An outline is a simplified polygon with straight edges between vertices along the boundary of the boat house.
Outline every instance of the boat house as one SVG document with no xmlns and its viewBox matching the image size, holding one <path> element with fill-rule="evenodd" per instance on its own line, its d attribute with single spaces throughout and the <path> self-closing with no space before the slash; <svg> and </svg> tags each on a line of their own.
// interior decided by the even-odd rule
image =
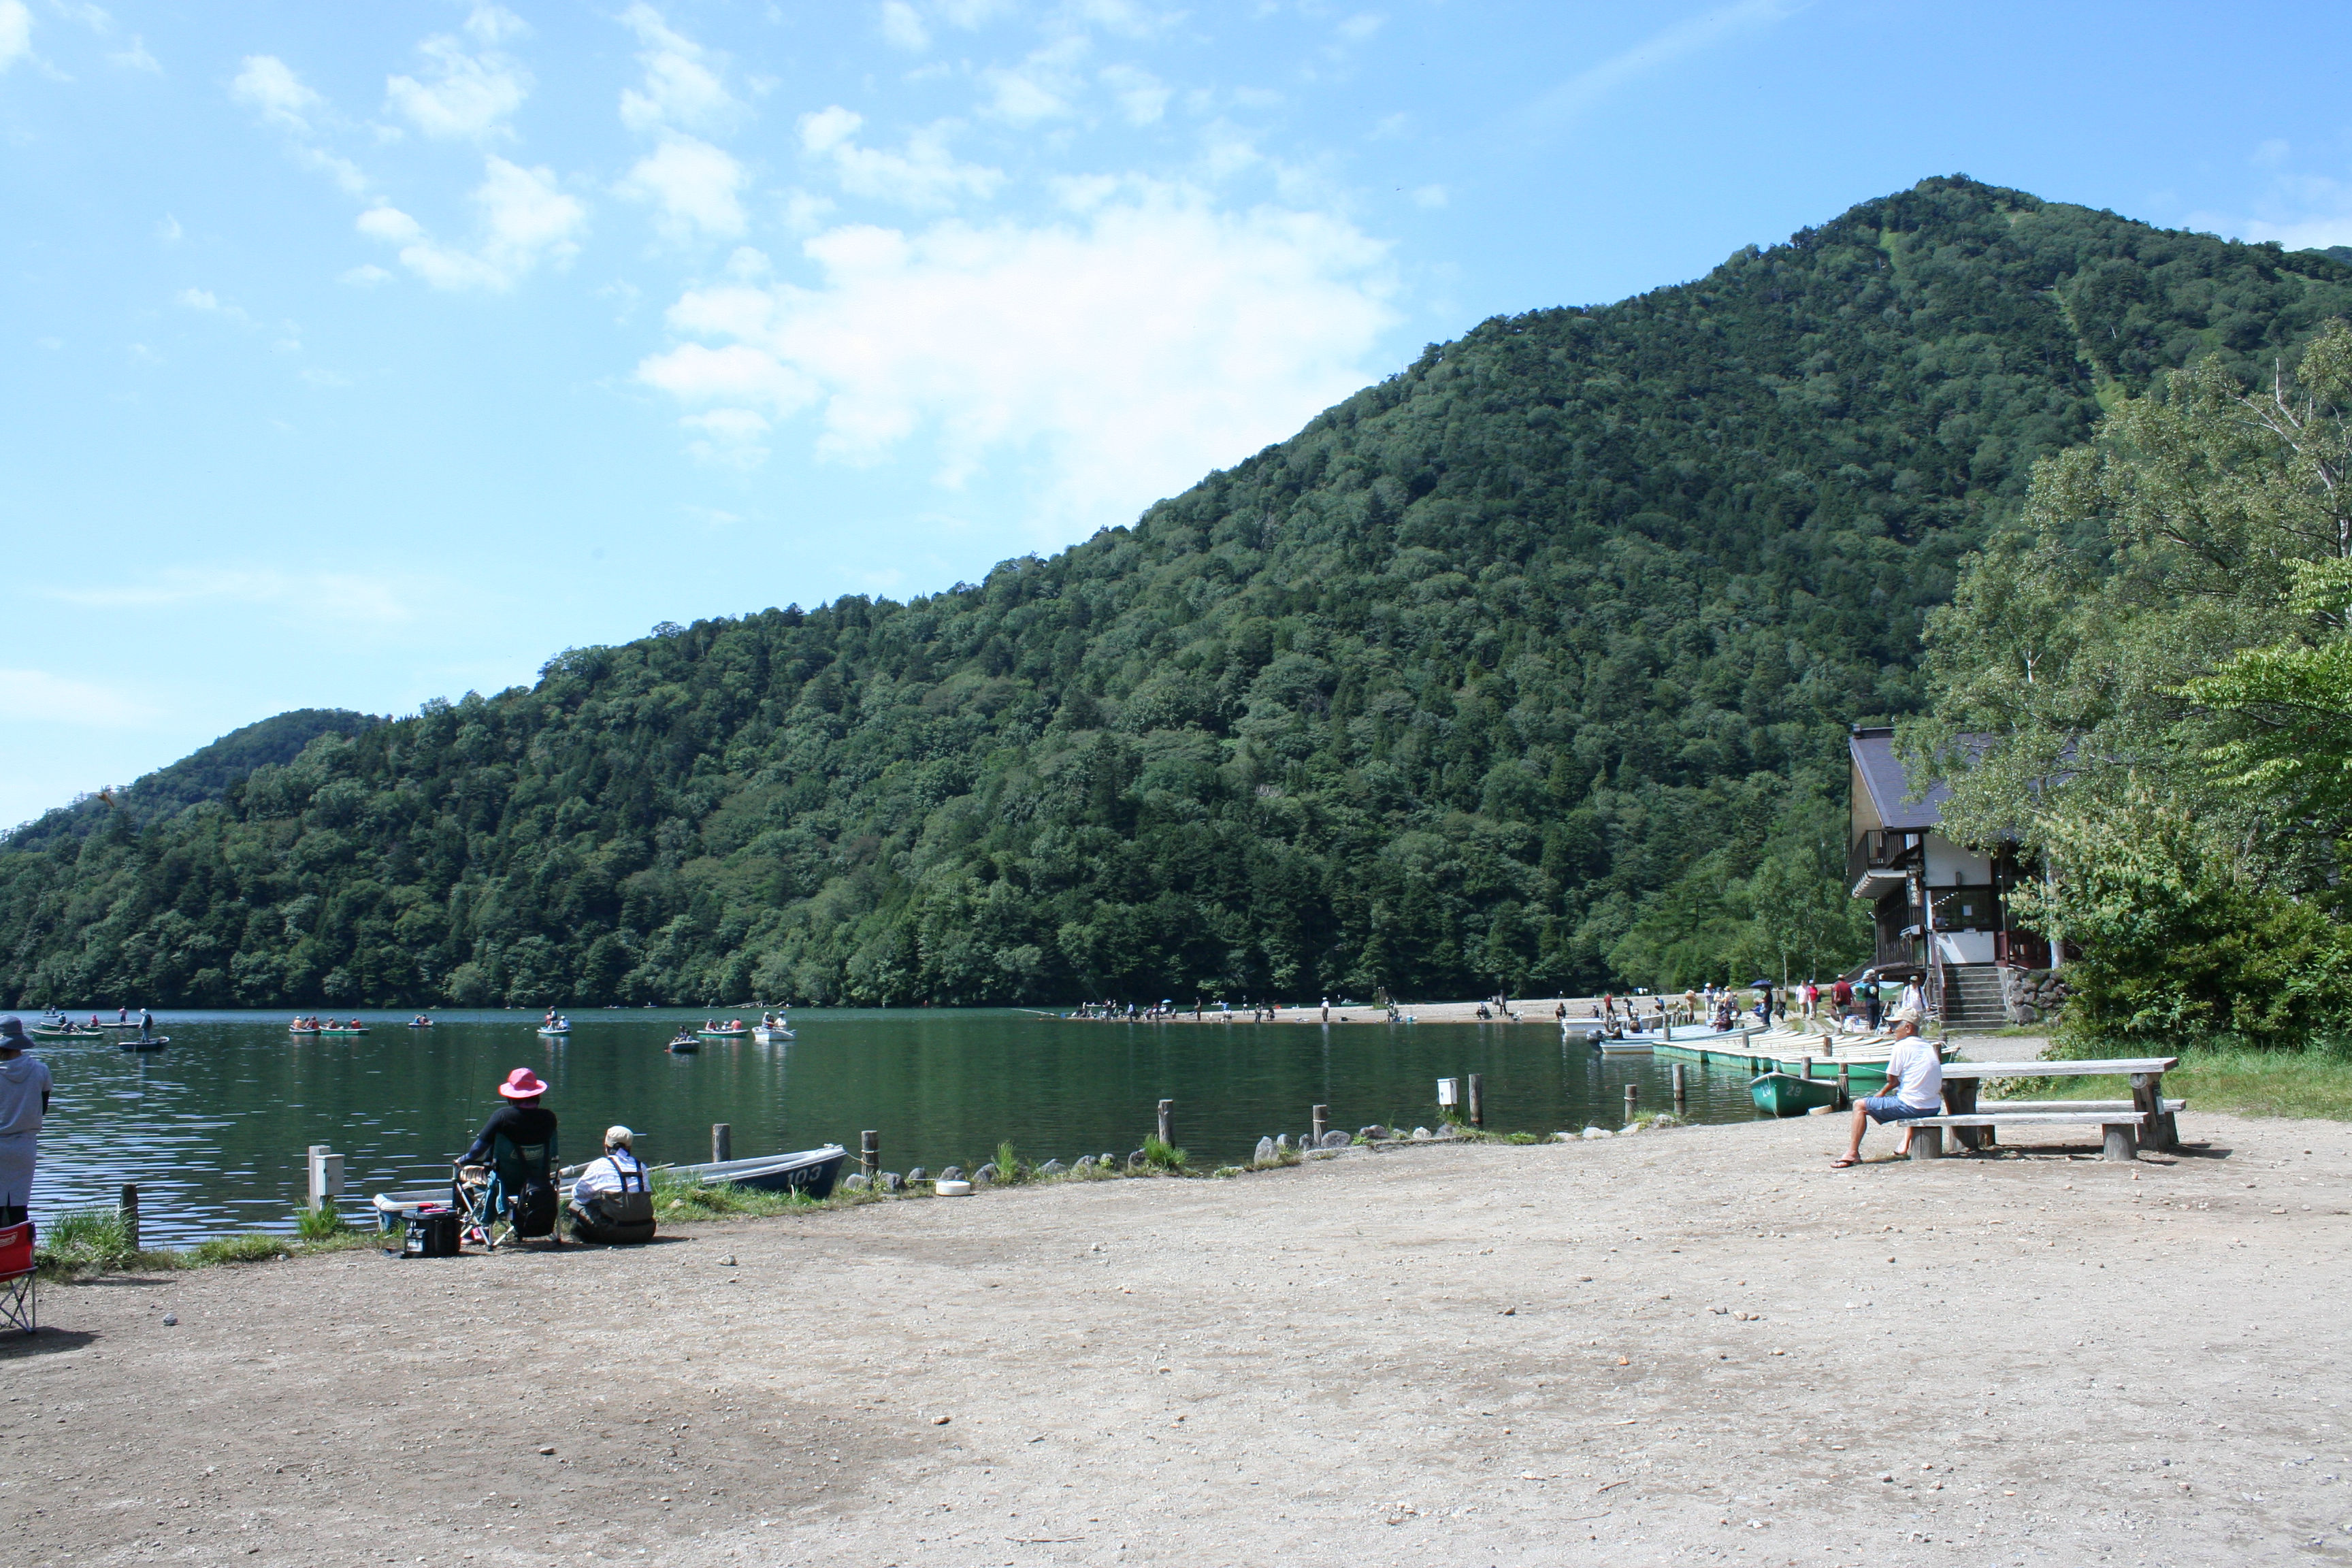
<svg viewBox="0 0 2352 1568">
<path fill-rule="evenodd" d="M 2006 1021 L 1998 965 L 2044 968 L 2053 958 L 2048 942 L 2010 925 L 2006 894 L 2020 875 L 2013 857 L 2007 852 L 1988 856 L 1950 841 L 1940 831 L 1940 808 L 1949 791 L 1942 780 L 1914 781 L 1896 753 L 1892 728 L 1855 725 L 1850 734 L 1851 800 L 1847 876 L 1852 894 L 1872 905 L 1875 951 L 1873 967 L 1884 973 L 1918 973 L 1947 1024 L 1996 1025 Z"/>
</svg>

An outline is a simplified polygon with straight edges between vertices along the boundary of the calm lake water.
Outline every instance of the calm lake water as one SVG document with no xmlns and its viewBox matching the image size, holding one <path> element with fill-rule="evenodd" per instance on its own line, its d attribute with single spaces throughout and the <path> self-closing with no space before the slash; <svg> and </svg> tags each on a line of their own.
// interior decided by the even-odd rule
<svg viewBox="0 0 2352 1568">
<path fill-rule="evenodd" d="M 161 1013 L 157 1027 L 174 1042 L 162 1053 L 125 1053 L 108 1042 L 37 1042 L 57 1081 L 34 1194 L 36 1215 L 115 1202 L 121 1183 L 140 1183 L 144 1234 L 164 1243 L 240 1230 L 289 1228 L 304 1189 L 304 1150 L 321 1142 L 346 1155 L 346 1211 L 374 1191 L 446 1180 L 449 1163 L 497 1104 L 493 1087 L 521 1065 L 549 1080 L 567 1163 L 592 1157 L 611 1122 L 636 1129 L 638 1151 L 656 1163 L 709 1159 L 710 1123 L 730 1121 L 737 1157 L 839 1142 L 855 1151 L 861 1129 L 879 1130 L 884 1169 L 978 1163 L 1008 1137 L 1028 1159 L 1131 1151 L 1153 1127 L 1158 1100 L 1174 1099 L 1177 1141 L 1200 1163 L 1242 1163 L 1261 1135 L 1307 1131 L 1311 1104 L 1328 1104 L 1333 1126 L 1434 1124 L 1436 1079 L 1483 1073 L 1488 1129 L 1538 1132 L 1620 1123 L 1625 1085 L 1637 1083 L 1643 1109 L 1669 1106 L 1668 1069 L 1644 1056 L 1604 1058 L 1543 1025 L 1156 1025 L 1055 1021 L 1012 1010 L 812 1010 L 793 1014 L 793 1043 L 707 1042 L 699 1054 L 674 1058 L 662 1048 L 679 1023 L 700 1023 L 700 1012 L 646 1009 L 577 1014 L 568 1040 L 537 1038 L 535 1014 L 446 1011 L 433 1030 L 406 1029 L 407 1014 L 366 1015 L 373 1032 L 357 1039 L 290 1038 L 287 1014 Z M 1690 1068 L 1688 1114 L 1705 1121 L 1753 1119 L 1744 1071 Z"/>
</svg>

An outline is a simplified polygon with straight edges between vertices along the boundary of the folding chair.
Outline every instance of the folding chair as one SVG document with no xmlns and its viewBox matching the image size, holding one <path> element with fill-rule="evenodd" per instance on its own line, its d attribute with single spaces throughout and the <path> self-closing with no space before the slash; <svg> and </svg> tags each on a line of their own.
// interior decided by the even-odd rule
<svg viewBox="0 0 2352 1568">
<path fill-rule="evenodd" d="M 514 1240 L 551 1237 L 562 1246 L 557 1219 L 560 1204 L 555 1195 L 556 1142 L 553 1138 L 541 1144 L 516 1145 L 502 1135 L 495 1138 L 487 1166 L 462 1168 L 453 1185 L 453 1205 L 461 1214 L 461 1236 L 491 1251 Z M 546 1196 L 537 1206 L 525 1202 L 527 1190 L 536 1185 Z M 467 1171 L 479 1171 L 478 1180 L 468 1180 Z"/>
<path fill-rule="evenodd" d="M 0 1230 L 0 1324 L 17 1329 L 29 1335 L 37 1332 L 37 1285 L 34 1226 L 28 1221 Z"/>
</svg>

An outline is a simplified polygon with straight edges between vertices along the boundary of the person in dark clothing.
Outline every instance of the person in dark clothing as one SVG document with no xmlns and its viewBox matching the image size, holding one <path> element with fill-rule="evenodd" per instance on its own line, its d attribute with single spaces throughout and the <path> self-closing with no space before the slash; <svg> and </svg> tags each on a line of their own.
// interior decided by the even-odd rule
<svg viewBox="0 0 2352 1568">
<path fill-rule="evenodd" d="M 548 1086 L 527 1068 L 518 1068 L 499 1087 L 497 1092 L 509 1102 L 493 1113 L 458 1163 L 477 1166 L 488 1159 L 496 1139 L 502 1134 L 514 1145 L 522 1146 L 545 1143 L 554 1138 L 558 1124 L 556 1116 L 539 1103 Z"/>
</svg>

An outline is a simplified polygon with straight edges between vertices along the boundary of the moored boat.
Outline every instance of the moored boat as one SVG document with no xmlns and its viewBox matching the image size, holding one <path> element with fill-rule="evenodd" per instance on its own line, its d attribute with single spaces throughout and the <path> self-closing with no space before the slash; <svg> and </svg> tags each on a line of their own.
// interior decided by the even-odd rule
<svg viewBox="0 0 2352 1568">
<path fill-rule="evenodd" d="M 1758 1109 L 1777 1117 L 1790 1117 L 1805 1114 L 1815 1109 L 1834 1104 L 1839 1091 L 1835 1079 L 1808 1079 L 1782 1072 L 1769 1072 L 1755 1077 L 1750 1083 L 1751 1099 Z"/>
<path fill-rule="evenodd" d="M 811 1150 L 701 1164 L 667 1167 L 675 1175 L 707 1182 L 726 1182 L 739 1186 L 773 1192 L 800 1191 L 816 1199 L 830 1196 L 846 1159 L 845 1148 L 836 1143 Z"/>
</svg>

